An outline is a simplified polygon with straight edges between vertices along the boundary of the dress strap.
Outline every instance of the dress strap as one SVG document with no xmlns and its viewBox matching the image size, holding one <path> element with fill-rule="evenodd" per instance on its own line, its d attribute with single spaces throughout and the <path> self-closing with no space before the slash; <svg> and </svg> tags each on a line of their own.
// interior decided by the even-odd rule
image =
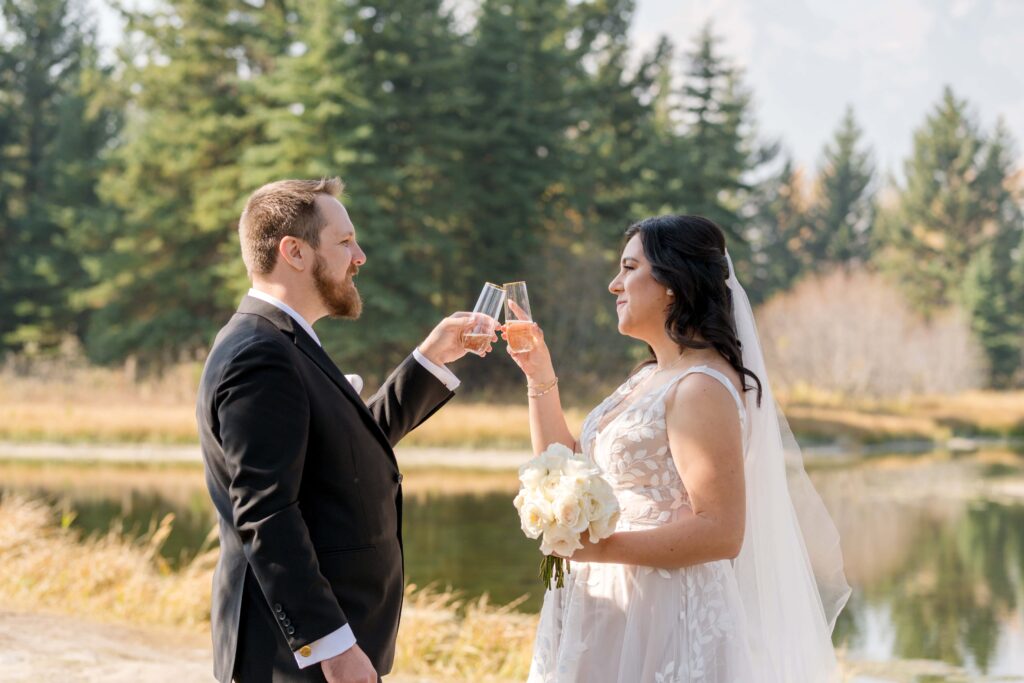
<svg viewBox="0 0 1024 683">
<path fill-rule="evenodd" d="M 689 368 L 667 382 L 662 391 L 667 392 L 668 388 L 676 384 L 684 378 L 692 374 L 703 374 L 718 380 L 729 392 L 733 398 L 737 406 L 741 422 L 745 425 L 747 415 L 744 403 L 739 393 L 732 382 L 724 374 L 717 370 L 705 365 L 700 365 Z"/>
</svg>

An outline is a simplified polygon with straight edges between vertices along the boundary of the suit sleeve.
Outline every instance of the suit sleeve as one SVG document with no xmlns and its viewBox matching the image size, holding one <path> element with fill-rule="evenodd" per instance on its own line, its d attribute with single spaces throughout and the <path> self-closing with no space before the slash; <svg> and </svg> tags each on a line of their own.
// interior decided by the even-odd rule
<svg viewBox="0 0 1024 683">
<path fill-rule="evenodd" d="M 454 393 L 411 355 L 393 371 L 382 386 L 367 402 L 367 406 L 392 446 L 396 445 L 403 437 L 418 426 L 452 398 Z"/>
<path fill-rule="evenodd" d="M 297 502 L 306 453 L 310 415 L 308 394 L 285 349 L 267 341 L 243 348 L 227 366 L 217 389 L 215 409 L 228 473 L 233 522 L 241 538 L 248 563 L 283 634 L 293 652 L 339 628 L 348 622 L 319 566 L 316 554 Z"/>
</svg>

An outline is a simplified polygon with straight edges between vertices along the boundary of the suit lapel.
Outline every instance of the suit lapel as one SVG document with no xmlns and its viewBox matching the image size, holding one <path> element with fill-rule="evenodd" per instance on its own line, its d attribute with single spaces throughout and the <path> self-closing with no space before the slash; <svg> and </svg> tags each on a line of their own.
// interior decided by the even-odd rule
<svg viewBox="0 0 1024 683">
<path fill-rule="evenodd" d="M 291 337 L 298 348 L 313 361 L 354 405 L 363 417 L 368 427 L 381 443 L 397 469 L 397 463 L 392 447 L 380 427 L 359 395 L 322 348 L 286 313 L 272 304 L 246 295 L 238 309 L 239 313 L 255 314 L 265 318 Z"/>
</svg>

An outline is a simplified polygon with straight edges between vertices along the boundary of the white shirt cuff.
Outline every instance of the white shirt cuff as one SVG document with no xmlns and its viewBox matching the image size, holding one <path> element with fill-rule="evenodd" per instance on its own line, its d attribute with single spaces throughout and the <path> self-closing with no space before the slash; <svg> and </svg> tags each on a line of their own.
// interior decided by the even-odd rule
<svg viewBox="0 0 1024 683">
<path fill-rule="evenodd" d="M 305 668 L 344 653 L 357 643 L 350 625 L 346 624 L 333 632 L 307 645 L 309 657 L 301 654 L 306 648 L 301 648 L 293 653 L 300 669 Z"/>
<path fill-rule="evenodd" d="M 449 390 L 454 392 L 461 385 L 461 380 L 450 370 L 443 366 L 439 366 L 428 359 L 416 348 L 413 352 L 414 359 L 418 362 L 446 386 Z"/>
</svg>

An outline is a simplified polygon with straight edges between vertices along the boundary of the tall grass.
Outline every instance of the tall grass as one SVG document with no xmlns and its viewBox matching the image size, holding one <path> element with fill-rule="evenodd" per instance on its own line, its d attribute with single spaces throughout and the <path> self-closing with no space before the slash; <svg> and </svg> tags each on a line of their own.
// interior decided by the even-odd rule
<svg viewBox="0 0 1024 683">
<path fill-rule="evenodd" d="M 444 681 L 524 681 L 528 675 L 533 639 L 538 619 L 536 615 L 515 612 L 516 603 L 498 607 L 491 605 L 486 596 L 472 601 L 465 601 L 449 591 L 438 591 L 432 588 L 422 589 L 409 585 L 396 651 L 395 671 L 405 674 L 429 676 Z"/>
<path fill-rule="evenodd" d="M 160 557 L 159 549 L 171 530 L 174 515 L 168 515 L 141 540 L 131 540 L 116 529 L 101 537 L 82 540 L 69 528 L 73 512 L 62 517 L 55 506 L 9 494 L 0 500 L 0 601 L 9 608 L 53 611 L 82 615 L 98 621 L 119 621 L 208 630 L 212 572 L 216 561 L 216 549 L 207 550 L 176 572 Z M 515 603 L 500 607 L 489 604 L 487 597 L 469 601 L 450 591 L 409 586 L 396 655 L 396 672 L 452 682 L 481 681 L 499 683 L 526 678 L 537 616 L 517 613 Z"/>
<path fill-rule="evenodd" d="M 129 541 L 118 530 L 79 543 L 77 536 L 69 527 L 74 513 L 65 513 L 61 519 L 53 507 L 40 502 L 14 496 L 5 496 L 0 502 L 0 595 L 5 605 L 26 609 L 50 609 L 86 615 L 100 619 L 191 627 L 208 623 L 212 572 L 218 551 L 208 549 L 179 571 L 172 571 L 158 551 L 172 529 L 173 515 L 166 517 L 139 541 Z"/>
</svg>

